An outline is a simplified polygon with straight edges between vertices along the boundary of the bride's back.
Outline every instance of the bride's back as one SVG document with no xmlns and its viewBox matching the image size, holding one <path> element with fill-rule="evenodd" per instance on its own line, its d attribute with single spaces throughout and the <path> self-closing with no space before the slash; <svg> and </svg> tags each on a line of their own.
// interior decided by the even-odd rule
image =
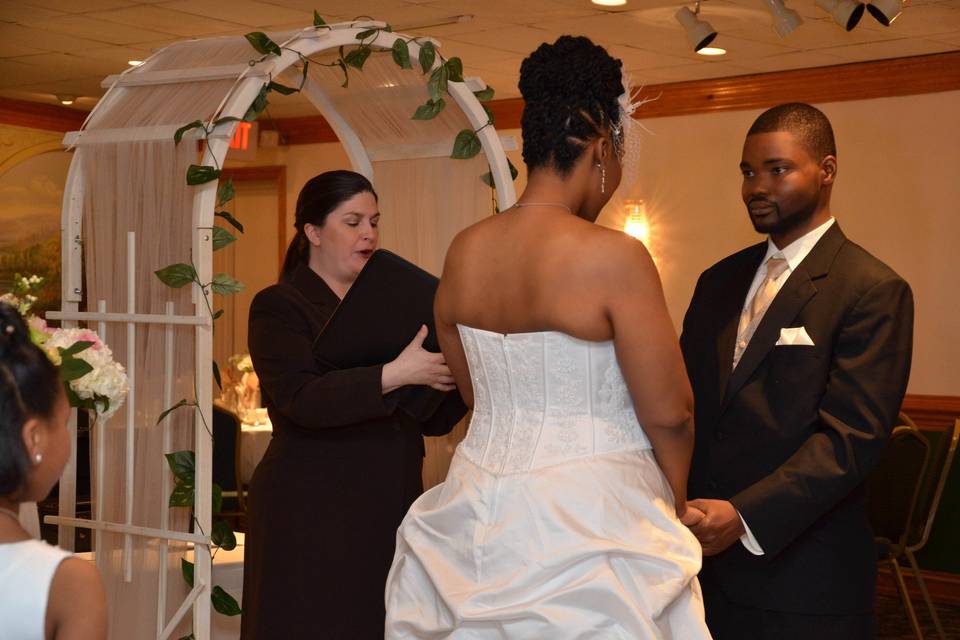
<svg viewBox="0 0 960 640">
<path fill-rule="evenodd" d="M 614 337 L 606 308 L 606 297 L 616 288 L 618 278 L 630 276 L 617 269 L 616 255 L 624 243 L 635 242 L 622 234 L 590 223 L 555 206 L 516 207 L 471 227 L 459 235 L 449 250 L 436 312 L 449 324 L 459 324 L 504 334 L 543 331 L 558 331 L 584 340 L 603 341 Z"/>
</svg>

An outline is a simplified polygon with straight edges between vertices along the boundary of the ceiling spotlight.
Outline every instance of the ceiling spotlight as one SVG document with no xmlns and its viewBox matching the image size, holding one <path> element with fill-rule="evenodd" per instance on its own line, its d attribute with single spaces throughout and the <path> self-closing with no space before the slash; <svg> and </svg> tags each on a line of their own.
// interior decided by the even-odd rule
<svg viewBox="0 0 960 640">
<path fill-rule="evenodd" d="M 675 13 L 675 17 L 685 29 L 686 35 L 688 40 L 696 52 L 709 45 L 717 36 L 717 32 L 709 23 L 698 18 L 700 11 L 700 0 L 697 0 L 695 11 L 691 11 L 688 7 L 683 7 Z"/>
<path fill-rule="evenodd" d="M 59 102 L 63 105 L 70 105 L 74 103 L 76 99 L 74 96 L 66 95 L 57 95 L 56 97 Z"/>
<path fill-rule="evenodd" d="M 127 64 L 134 67 L 142 65 L 144 61 L 140 60 L 128 60 Z"/>
<path fill-rule="evenodd" d="M 786 7 L 783 0 L 766 0 L 772 19 L 774 28 L 780 37 L 785 37 L 798 27 L 803 21 L 799 14 L 795 11 Z"/>
<path fill-rule="evenodd" d="M 714 47 L 705 47 L 696 51 L 697 54 L 707 56 L 718 56 L 726 54 L 726 50 L 722 48 Z"/>
<path fill-rule="evenodd" d="M 874 0 L 867 5 L 867 9 L 871 14 L 875 18 L 884 26 L 889 26 L 900 14 L 903 8 L 903 0 Z"/>
<path fill-rule="evenodd" d="M 593 4 L 604 6 L 621 6 L 626 4 L 626 0 L 591 0 Z"/>
<path fill-rule="evenodd" d="M 817 6 L 831 14 L 835 22 L 849 31 L 853 29 L 859 22 L 864 12 L 864 5 L 860 2 L 855 2 L 852 0 L 814 0 Z"/>
</svg>

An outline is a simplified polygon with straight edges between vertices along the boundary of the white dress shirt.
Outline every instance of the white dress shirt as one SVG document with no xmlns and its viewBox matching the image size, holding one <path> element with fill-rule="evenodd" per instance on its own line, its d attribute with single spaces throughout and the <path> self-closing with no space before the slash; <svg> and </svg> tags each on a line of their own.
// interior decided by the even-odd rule
<svg viewBox="0 0 960 640">
<path fill-rule="evenodd" d="M 772 256 L 787 260 L 787 267 L 784 271 L 774 282 L 777 294 L 794 270 L 795 270 L 823 236 L 835 222 L 835 218 L 831 217 L 828 221 L 804 235 L 782 249 L 778 248 L 769 237 L 767 251 L 755 275 L 750 288 L 744 301 L 744 312 L 760 286 L 766 277 L 767 267 L 767 262 Z M 746 549 L 754 555 L 763 555 L 764 551 L 757 541 L 743 517 L 738 513 L 745 530 L 740 540 Z M 746 344 L 740 344 L 741 349 L 746 348 Z"/>
</svg>

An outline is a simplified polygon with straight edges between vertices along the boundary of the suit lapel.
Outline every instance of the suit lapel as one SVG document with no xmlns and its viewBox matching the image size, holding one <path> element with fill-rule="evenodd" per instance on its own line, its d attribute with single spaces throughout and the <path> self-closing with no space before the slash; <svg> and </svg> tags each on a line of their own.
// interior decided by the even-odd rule
<svg viewBox="0 0 960 640">
<path fill-rule="evenodd" d="M 735 268 L 730 277 L 731 288 L 722 293 L 721 304 L 717 311 L 717 322 L 720 329 L 718 334 L 717 349 L 719 367 L 718 374 L 718 388 L 722 398 L 730 377 L 734 351 L 740 317 L 746 296 L 756 272 L 766 252 L 767 244 L 761 243 L 752 248 Z"/>
<path fill-rule="evenodd" d="M 779 292 L 764 315 L 737 366 L 729 376 L 721 405 L 722 412 L 728 404 L 774 347 L 780 335 L 780 329 L 791 324 L 818 290 L 813 282 L 827 275 L 835 257 L 846 239 L 836 221 L 793 272 Z M 732 348 L 727 362 L 732 364 Z"/>
</svg>

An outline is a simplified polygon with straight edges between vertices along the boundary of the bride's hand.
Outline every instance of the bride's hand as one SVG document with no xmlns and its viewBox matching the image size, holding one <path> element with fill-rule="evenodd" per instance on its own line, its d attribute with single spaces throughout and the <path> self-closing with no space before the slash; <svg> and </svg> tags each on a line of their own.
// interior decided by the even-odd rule
<svg viewBox="0 0 960 640">
<path fill-rule="evenodd" d="M 443 353 L 433 353 L 423 349 L 423 343 L 428 334 L 427 326 L 423 325 L 409 345 L 403 350 L 397 358 L 383 367 L 382 378 L 382 385 L 383 393 L 387 393 L 405 385 L 425 385 L 441 391 L 452 391 L 455 387 L 454 380 L 450 370 L 446 365 Z"/>
<path fill-rule="evenodd" d="M 684 509 L 683 513 L 678 513 L 678 516 L 682 524 L 688 527 L 694 526 L 702 520 L 705 516 L 704 512 L 692 506 L 686 505 Z"/>
</svg>

